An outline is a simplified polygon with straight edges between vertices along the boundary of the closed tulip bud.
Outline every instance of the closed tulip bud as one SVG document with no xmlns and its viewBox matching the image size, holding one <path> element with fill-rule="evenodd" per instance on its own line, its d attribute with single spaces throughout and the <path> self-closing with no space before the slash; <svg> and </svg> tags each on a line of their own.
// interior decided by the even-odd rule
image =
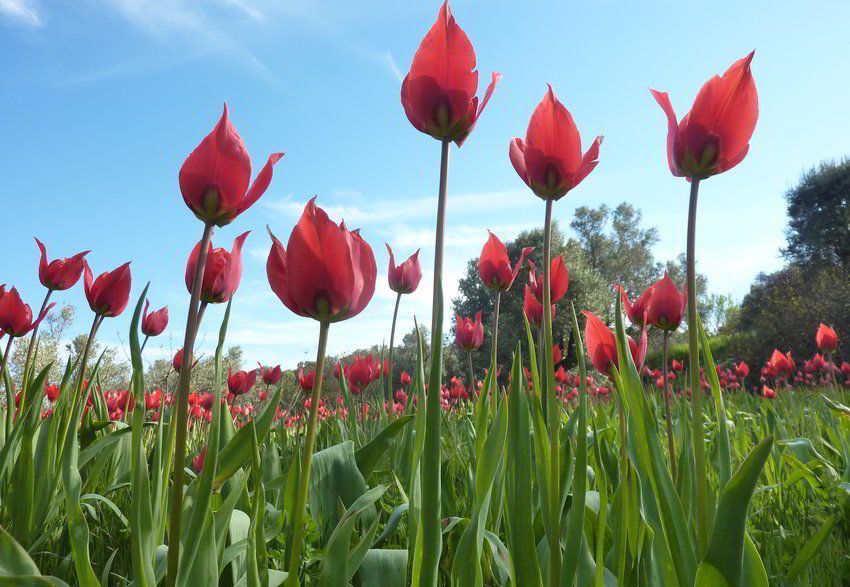
<svg viewBox="0 0 850 587">
<path fill-rule="evenodd" d="M 257 376 L 257 371 L 253 370 L 248 372 L 241 370 L 234 373 L 229 367 L 228 372 L 227 383 L 229 392 L 235 396 L 247 394 L 255 384 Z"/>
<path fill-rule="evenodd" d="M 755 52 L 751 53 L 744 58 L 736 62 L 721 76 L 715 76 L 705 83 L 699 92 L 689 112 L 679 122 L 666 92 L 650 91 L 667 116 L 668 122 L 667 154 L 669 167 L 674 176 L 702 179 L 731 169 L 741 162 L 747 154 L 758 117 L 758 97 L 750 66 Z"/>
<path fill-rule="evenodd" d="M 212 303 L 221 303 L 229 301 L 238 288 L 241 280 L 243 264 L 242 259 L 242 249 L 249 231 L 238 236 L 234 241 L 230 253 L 223 248 L 213 248 L 210 242 L 208 249 L 201 290 L 200 298 L 203 302 Z M 198 243 L 191 252 L 186 266 L 185 279 L 187 289 L 191 294 L 193 281 L 200 252 L 200 243 Z"/>
<path fill-rule="evenodd" d="M 818 328 L 816 335 L 816 345 L 821 352 L 830 352 L 836 350 L 838 343 L 838 337 L 835 331 L 830 327 L 821 322 Z"/>
<path fill-rule="evenodd" d="M 651 293 L 646 308 L 646 322 L 664 331 L 675 331 L 680 325 L 684 315 L 687 302 L 687 290 L 680 292 L 666 271 L 664 277 L 651 286 Z"/>
<path fill-rule="evenodd" d="M 587 319 L 585 327 L 585 342 L 589 357 L 595 369 L 610 378 L 614 368 L 619 369 L 615 335 L 601 320 L 589 311 L 581 312 Z M 647 348 L 646 330 L 644 329 L 641 335 L 641 344 L 639 345 L 631 338 L 627 337 L 628 346 L 634 363 L 639 372 L 642 368 Z"/>
<path fill-rule="evenodd" d="M 671 362 L 672 368 L 673 371 L 678 371 L 680 372 L 684 370 L 684 367 L 683 363 L 675 359 Z"/>
<path fill-rule="evenodd" d="M 144 335 L 150 337 L 155 337 L 159 335 L 164 331 L 168 324 L 168 308 L 166 306 L 152 313 L 148 313 L 150 302 L 146 300 L 143 314 L 141 330 Z"/>
<path fill-rule="evenodd" d="M 198 454 L 193 458 L 192 462 L 192 466 L 195 473 L 200 474 L 203 469 L 207 450 L 205 445 Z"/>
<path fill-rule="evenodd" d="M 298 223 L 290 235 L 287 248 L 272 234 L 272 247 L 267 262 L 267 276 L 272 289 L 287 308 L 299 315 L 313 318 L 321 322 L 336 322 L 356 316 L 364 309 L 373 296 L 376 279 L 376 265 L 372 249 L 357 231 L 349 231 L 343 222 L 338 225 L 329 219 L 325 211 L 318 207 L 314 197 L 307 205 Z"/>
<path fill-rule="evenodd" d="M 55 304 L 51 304 L 44 308 L 38 317 L 33 322 L 33 316 L 32 311 L 29 305 L 23 302 L 15 287 L 5 293 L 0 298 L 0 329 L 11 337 L 20 337 L 25 335 L 35 329 L 45 317 L 49 311 Z"/>
<path fill-rule="evenodd" d="M 181 347 L 175 354 L 172 360 L 172 366 L 175 371 L 179 372 L 182 366 L 183 358 L 184 353 Z"/>
<path fill-rule="evenodd" d="M 569 272 L 562 255 L 558 255 L 551 260 L 550 267 L 550 299 L 553 304 L 559 301 L 566 295 L 569 285 Z M 543 277 L 542 273 L 538 273 L 535 264 L 529 260 L 530 269 L 529 272 L 529 284 L 536 300 L 542 303 L 543 297 Z"/>
<path fill-rule="evenodd" d="M 282 373 L 280 365 L 277 365 L 273 367 L 264 367 L 260 364 L 258 364 L 260 377 L 263 382 L 267 385 L 275 385 L 281 380 Z"/>
<path fill-rule="evenodd" d="M 87 262 L 84 262 L 84 288 L 86 297 L 91 309 L 99 316 L 114 317 L 121 314 L 127 306 L 131 285 L 130 262 L 126 263 L 111 271 L 104 272 L 93 280 L 92 272 Z"/>
<path fill-rule="evenodd" d="M 436 22 L 423 39 L 413 59 L 410 70 L 403 81 L 401 89 L 401 101 L 408 119 L 416 129 L 441 141 L 454 141 L 459 147 L 469 135 L 490 98 L 501 75 L 494 72 L 489 85 L 480 101 L 476 94 L 478 87 L 478 74 L 474 49 L 466 34 L 455 21 L 446 1 L 440 9 Z"/>
<path fill-rule="evenodd" d="M 51 402 L 55 402 L 59 397 L 61 390 L 60 386 L 56 384 L 48 384 L 45 382 L 44 392 L 47 399 Z"/>
<path fill-rule="evenodd" d="M 529 122 L 525 139 L 515 138 L 510 142 L 509 153 L 510 159 L 516 172 L 538 197 L 545 199 L 558 200 L 581 182 L 597 165 L 602 136 L 597 136 L 587 151 L 582 155 L 580 134 L 570 113 L 556 97 L 550 85 L 547 93 L 535 109 Z"/>
<path fill-rule="evenodd" d="M 42 242 L 35 238 L 37 245 L 40 250 L 40 257 L 38 273 L 39 279 L 43 286 L 52 291 L 62 291 L 73 287 L 81 277 L 84 267 L 84 259 L 89 251 L 79 253 L 70 258 L 58 259 L 48 262 L 46 249 Z"/>
<path fill-rule="evenodd" d="M 273 166 L 283 157 L 283 153 L 273 153 L 249 188 L 252 168 L 250 157 L 241 138 L 229 120 L 227 104 L 225 104 L 222 116 L 215 128 L 185 160 L 179 174 L 180 189 L 186 204 L 198 218 L 204 222 L 221 226 L 228 224 L 257 201 L 266 191 L 271 181 Z"/>
<path fill-rule="evenodd" d="M 768 399 L 773 399 L 777 396 L 775 390 L 765 385 L 763 385 L 762 392 L 762 396 Z"/>
<path fill-rule="evenodd" d="M 482 346 L 484 337 L 483 324 L 481 320 L 482 312 L 480 311 L 476 313 L 474 320 L 456 314 L 455 342 L 460 349 L 468 352 L 477 349 Z"/>
<path fill-rule="evenodd" d="M 419 260 L 419 249 L 405 261 L 396 267 L 396 265 L 393 252 L 389 244 L 385 243 L 389 255 L 388 278 L 389 286 L 392 291 L 401 294 L 407 294 L 412 293 L 417 289 L 422 277 L 422 272 Z"/>
<path fill-rule="evenodd" d="M 542 325 L 543 321 L 543 313 L 544 311 L 542 303 L 534 295 L 530 286 L 526 284 L 524 291 L 523 311 L 531 326 L 539 329 Z M 553 321 L 555 316 L 555 306 L 553 303 L 550 307 L 551 316 Z"/>
<path fill-rule="evenodd" d="M 524 260 L 534 250 L 532 246 L 523 248 L 515 265 L 512 268 L 506 247 L 496 235 L 488 231 L 489 237 L 481 252 L 478 263 L 479 274 L 483 284 L 489 288 L 499 291 L 507 291 L 513 283 Z"/>
</svg>

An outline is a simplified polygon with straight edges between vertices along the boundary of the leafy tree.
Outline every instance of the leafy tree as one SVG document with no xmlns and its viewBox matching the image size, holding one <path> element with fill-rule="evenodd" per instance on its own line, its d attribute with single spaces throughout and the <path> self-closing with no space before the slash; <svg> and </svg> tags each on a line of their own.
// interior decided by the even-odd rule
<svg viewBox="0 0 850 587">
<path fill-rule="evenodd" d="M 90 373 L 96 362 L 100 357 L 100 366 L 98 376 L 98 380 L 103 390 L 118 389 L 126 389 L 129 384 L 129 368 L 127 362 L 121 359 L 118 347 L 105 347 L 96 339 L 93 346 L 89 351 L 89 363 L 88 368 Z M 66 351 L 71 362 L 76 362 L 84 350 L 88 338 L 88 334 L 79 334 L 73 340 L 66 344 Z"/>
<path fill-rule="evenodd" d="M 172 359 L 157 359 L 148 367 L 145 377 L 146 387 L 150 389 L 159 388 L 174 392 L 176 388 L 179 375 L 172 367 Z M 203 355 L 194 358 L 197 362 L 192 371 L 190 389 L 194 391 L 214 391 L 215 361 L 214 355 Z M 243 352 L 240 346 L 227 347 L 222 360 L 223 372 L 225 379 L 229 368 L 235 371 L 243 369 Z M 248 368 L 253 368 L 249 364 Z M 226 380 L 222 383 L 226 385 Z"/>
<path fill-rule="evenodd" d="M 788 243 L 783 252 L 788 261 L 801 266 L 814 265 L 838 265 L 850 270 L 850 160 L 844 158 L 839 164 L 828 161 L 804 173 L 798 185 L 786 193 L 787 209 L 789 221 L 786 233 Z"/>
<path fill-rule="evenodd" d="M 45 318 L 40 327 L 37 352 L 33 356 L 35 363 L 35 373 L 40 372 L 47 364 L 53 363 L 48 376 L 49 381 L 56 381 L 61 378 L 66 363 L 60 353 L 60 345 L 63 334 L 74 321 L 75 313 L 75 307 L 64 303 L 61 307 L 53 309 Z M 13 349 L 9 358 L 9 368 L 13 381 L 20 381 L 30 342 L 30 336 L 25 336 L 17 339 L 14 343 Z"/>
</svg>

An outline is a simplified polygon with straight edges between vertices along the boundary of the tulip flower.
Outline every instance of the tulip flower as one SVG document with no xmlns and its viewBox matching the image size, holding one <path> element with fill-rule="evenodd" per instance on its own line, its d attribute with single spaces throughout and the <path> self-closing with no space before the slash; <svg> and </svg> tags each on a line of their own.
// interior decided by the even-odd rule
<svg viewBox="0 0 850 587">
<path fill-rule="evenodd" d="M 207 448 L 205 445 L 193 459 L 192 462 L 192 467 L 196 474 L 200 474 L 203 470 Z"/>
<path fill-rule="evenodd" d="M 389 244 L 385 243 L 389 255 L 388 280 L 390 289 L 397 293 L 391 328 L 388 363 L 393 364 L 394 346 L 394 338 L 398 312 L 402 295 L 414 292 L 419 285 L 422 275 L 418 250 L 400 265 L 396 266 L 393 251 Z M 393 382 L 392 367 L 386 370 L 385 400 L 389 401 L 389 393 L 392 388 Z"/>
<path fill-rule="evenodd" d="M 683 363 L 675 359 L 674 359 L 671 364 L 673 371 L 676 371 L 680 372 L 684 370 L 684 366 Z"/>
<path fill-rule="evenodd" d="M 742 161 L 747 153 L 758 116 L 758 97 L 750 68 L 753 52 L 736 62 L 721 77 L 715 76 L 702 86 L 689 113 L 678 122 L 667 93 L 650 91 L 666 114 L 668 122 L 667 143 L 667 155 L 669 168 L 674 176 L 688 178 L 691 183 L 689 199 L 686 258 L 688 302 L 688 334 L 692 397 L 692 420 L 694 424 L 691 430 L 695 470 L 695 518 L 698 551 L 706 551 L 710 537 L 710 517 L 708 481 L 706 471 L 704 420 L 702 413 L 702 394 L 696 391 L 700 389 L 699 366 L 699 338 L 696 326 L 697 321 L 695 237 L 699 185 L 701 180 L 730 169 Z"/>
<path fill-rule="evenodd" d="M 478 88 L 478 74 L 474 49 L 466 34 L 455 21 L 447 2 L 443 3 L 435 23 L 423 39 L 413 59 L 409 72 L 403 81 L 401 89 L 401 101 L 408 119 L 416 129 L 441 141 L 453 141 L 460 147 L 474 127 L 480 115 L 490 98 L 501 76 L 495 71 L 481 101 L 475 94 Z"/>
<path fill-rule="evenodd" d="M 412 381 L 411 377 L 407 371 L 402 371 L 402 372 L 400 376 L 400 381 L 401 385 L 406 387 L 410 385 Z"/>
<path fill-rule="evenodd" d="M 777 376 L 782 377 L 788 377 L 792 375 L 796 367 L 791 355 L 790 351 L 786 354 L 781 353 L 779 350 L 775 349 L 772 354 L 767 364 L 768 368 Z"/>
<path fill-rule="evenodd" d="M 389 244 L 385 243 L 389 256 L 388 279 L 390 289 L 398 294 L 406 294 L 413 293 L 417 288 L 422 277 L 421 267 L 419 261 L 419 249 L 405 261 L 397 266 L 396 265 L 393 252 Z"/>
<path fill-rule="evenodd" d="M 221 118 L 215 127 L 185 160 L 179 172 L 180 189 L 187 207 L 203 222 L 221 226 L 228 224 L 251 206 L 265 193 L 272 179 L 273 166 L 283 157 L 283 153 L 272 153 L 253 183 L 249 186 L 252 171 L 251 160 L 243 141 L 230 121 L 226 102 Z"/>
<path fill-rule="evenodd" d="M 632 324 L 637 327 L 642 328 L 646 323 L 646 314 L 653 289 L 656 284 L 652 284 L 632 303 L 629 299 L 628 294 L 622 286 L 618 286 L 622 303 L 626 314 Z"/>
<path fill-rule="evenodd" d="M 111 271 L 104 272 L 94 280 L 89 264 L 84 261 L 84 288 L 86 297 L 91 309 L 97 316 L 108 317 L 115 317 L 121 314 L 127 306 L 131 285 L 131 274 L 128 262 Z"/>
<path fill-rule="evenodd" d="M 182 348 L 177 351 L 173 357 L 172 362 L 172 366 L 176 372 L 180 372 L 182 367 L 183 357 L 184 353 Z"/>
<path fill-rule="evenodd" d="M 524 300 L 523 307 L 524 313 L 530 324 L 538 330 L 543 326 L 544 316 L 543 306 L 533 293 L 530 286 L 526 284 L 524 291 Z M 551 304 L 550 309 L 551 320 L 554 320 L 555 312 L 555 305 Z"/>
<path fill-rule="evenodd" d="M 380 361 L 372 355 L 369 354 L 364 357 L 357 357 L 345 368 L 346 380 L 352 393 L 359 394 L 380 377 L 381 369 Z"/>
<path fill-rule="evenodd" d="M 145 409 L 149 411 L 158 409 L 160 405 L 162 397 L 162 393 L 160 389 L 157 389 L 149 393 L 145 393 L 144 397 L 145 405 Z"/>
<path fill-rule="evenodd" d="M 765 385 L 763 385 L 762 392 L 762 396 L 768 399 L 775 399 L 776 395 L 776 394 L 775 390 Z"/>
<path fill-rule="evenodd" d="M 43 243 L 37 238 L 35 240 L 40 251 L 40 259 L 38 272 L 40 281 L 45 288 L 52 291 L 64 291 L 74 286 L 81 277 L 84 267 L 84 258 L 91 251 L 85 251 L 68 258 L 55 260 L 48 262 L 46 249 Z"/>
<path fill-rule="evenodd" d="M 302 457 L 302 475 L 295 493 L 293 518 L 290 526 L 293 530 L 288 568 L 293 576 L 297 576 L 301 561 L 303 526 L 312 458 L 316 438 L 323 373 L 329 327 L 331 323 L 352 318 L 361 312 L 371 300 L 375 287 L 377 269 L 372 249 L 357 231 L 349 231 L 343 222 L 338 225 L 329 219 L 325 211 L 318 207 L 313 197 L 307 205 L 298 223 L 292 231 L 286 248 L 270 231 L 272 245 L 266 266 L 268 279 L 272 289 L 285 306 L 298 315 L 312 318 L 320 322 L 318 350 L 315 366 L 316 374 L 310 398 L 310 408 Z"/>
<path fill-rule="evenodd" d="M 529 122 L 525 139 L 515 138 L 511 141 L 509 152 L 511 163 L 519 176 L 537 196 L 545 200 L 558 200 L 581 182 L 597 165 L 602 136 L 597 136 L 587 151 L 582 155 L 580 134 L 570 113 L 556 97 L 550 84 L 546 94 L 534 111 Z"/>
<path fill-rule="evenodd" d="M 280 365 L 277 365 L 273 367 L 265 367 L 258 363 L 260 379 L 268 386 L 275 385 L 281 380 L 282 373 Z"/>
<path fill-rule="evenodd" d="M 646 322 L 666 332 L 675 331 L 679 326 L 683 318 L 687 302 L 687 291 L 680 292 L 666 271 L 664 277 L 652 285 L 647 291 L 651 291 L 646 307 Z"/>
<path fill-rule="evenodd" d="M 349 231 L 343 222 L 338 225 L 329 219 L 325 211 L 318 207 L 313 197 L 307 205 L 298 223 L 291 233 L 286 249 L 274 235 L 270 234 L 273 242 L 267 263 L 267 275 L 272 289 L 278 297 L 292 312 L 326 323 L 336 322 L 356 316 L 366 307 L 374 292 L 376 277 L 375 259 L 371 248 L 357 231 Z"/>
<path fill-rule="evenodd" d="M 524 246 L 516 263 L 512 268 L 506 247 L 496 235 L 488 231 L 489 237 L 481 252 L 478 263 L 479 274 L 483 284 L 489 288 L 501 292 L 506 291 L 510 288 L 518 273 L 524 260 L 535 248 Z"/>
<path fill-rule="evenodd" d="M 200 296 L 200 300 L 205 303 L 221 303 L 229 301 L 238 288 L 242 274 L 242 248 L 250 231 L 241 234 L 234 241 L 230 253 L 223 248 L 213 248 L 210 242 L 207 247 L 207 254 Z M 191 293 L 194 278 L 200 252 L 201 243 L 198 243 L 191 252 L 186 266 L 185 279 L 187 290 Z"/>
<path fill-rule="evenodd" d="M 741 361 L 741 362 L 737 364 L 733 364 L 736 376 L 742 379 L 746 378 L 749 375 L 750 369 L 746 362 Z"/>
<path fill-rule="evenodd" d="M 456 313 L 456 318 L 455 341 L 458 348 L 467 352 L 478 349 L 483 343 L 484 334 L 483 325 L 481 319 L 482 311 L 476 312 L 475 319 L 465 318 Z"/>
<path fill-rule="evenodd" d="M 34 321 L 31 307 L 22 301 L 17 289 L 13 287 L 0 298 L 0 329 L 10 337 L 7 348 L 11 345 L 11 340 L 16 337 L 24 336 L 38 326 L 41 321 L 45 318 L 48 312 L 55 304 L 51 304 L 43 308 Z M 9 350 L 3 356 L 4 361 Z"/>
<path fill-rule="evenodd" d="M 249 392 L 255 384 L 257 376 L 257 370 L 248 371 L 240 370 L 234 373 L 230 367 L 228 370 L 227 383 L 229 392 L 236 396 L 243 395 Z"/>
<path fill-rule="evenodd" d="M 60 386 L 56 384 L 49 384 L 45 381 L 44 391 L 45 395 L 50 402 L 56 402 L 59 397 L 61 390 Z"/>
<path fill-rule="evenodd" d="M 550 301 L 553 304 L 559 301 L 566 295 L 569 285 L 569 272 L 562 255 L 558 255 L 550 262 Z M 536 299 L 542 303 L 543 299 L 543 274 L 537 274 L 537 269 L 533 262 L 529 261 L 530 268 L 529 273 L 529 284 Z"/>
<path fill-rule="evenodd" d="M 148 300 L 146 300 L 143 313 L 141 331 L 147 337 L 154 337 L 158 336 L 164 331 L 168 324 L 168 310 L 167 306 L 149 314 L 148 311 L 150 304 Z"/>
<path fill-rule="evenodd" d="M 838 343 L 838 338 L 836 332 L 830 327 L 821 322 L 818 328 L 815 339 L 817 347 L 821 352 L 831 352 L 836 350 Z"/>
<path fill-rule="evenodd" d="M 299 369 L 297 376 L 298 382 L 301 389 L 306 392 L 310 392 L 313 388 L 316 374 L 315 370 L 310 370 L 305 373 L 302 369 Z"/>
<path fill-rule="evenodd" d="M 690 111 L 679 122 L 666 92 L 650 91 L 667 116 L 668 122 L 667 155 L 671 173 L 675 176 L 701 179 L 729 170 L 741 162 L 747 154 L 758 117 L 758 97 L 750 66 L 754 56 L 753 52 L 737 61 L 721 76 L 715 76 L 703 85 L 696 98 Z"/>
<path fill-rule="evenodd" d="M 591 363 L 597 371 L 611 378 L 613 369 L 619 369 L 615 335 L 603 322 L 590 311 L 581 312 L 587 319 L 585 327 L 585 343 Z M 643 365 L 646 351 L 645 335 L 641 335 L 641 346 L 628 336 L 627 340 L 632 358 L 637 369 L 640 370 Z"/>
</svg>

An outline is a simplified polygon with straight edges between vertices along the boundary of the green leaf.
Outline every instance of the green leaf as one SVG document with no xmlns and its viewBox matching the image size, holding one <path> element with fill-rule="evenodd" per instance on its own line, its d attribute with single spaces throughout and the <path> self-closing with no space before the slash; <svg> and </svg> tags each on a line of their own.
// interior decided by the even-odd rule
<svg viewBox="0 0 850 587">
<path fill-rule="evenodd" d="M 410 422 L 414 419 L 414 415 L 404 415 L 393 421 L 384 428 L 366 445 L 362 447 L 355 452 L 355 460 L 364 478 L 368 479 L 383 456 L 391 446 L 394 439 L 405 427 Z"/>
<path fill-rule="evenodd" d="M 760 474 L 773 445 L 773 436 L 768 436 L 753 449 L 727 484 L 719 497 L 716 519 L 708 551 L 698 570 L 696 586 L 715 585 L 706 580 L 716 581 L 719 575 L 729 587 L 747 587 L 742 584 L 742 567 L 745 530 L 748 506 Z"/>
<path fill-rule="evenodd" d="M 309 509 L 325 542 L 341 519 L 337 504 L 342 503 L 344 507 L 349 507 L 355 503 L 357 499 L 367 491 L 368 487 L 356 463 L 354 452 L 354 442 L 346 441 L 313 454 L 309 483 Z M 370 524 L 374 516 L 374 511 L 367 517 Z"/>
<path fill-rule="evenodd" d="M 366 554 L 357 572 L 355 584 L 364 587 L 378 586 L 385 587 L 406 587 L 406 573 L 408 554 L 407 550 L 391 549 L 371 549 Z"/>
<path fill-rule="evenodd" d="M 827 519 L 815 534 L 804 546 L 797 555 L 787 571 L 785 579 L 787 583 L 791 584 L 802 572 L 819 551 L 834 527 L 838 520 L 838 516 L 834 514 Z"/>
</svg>

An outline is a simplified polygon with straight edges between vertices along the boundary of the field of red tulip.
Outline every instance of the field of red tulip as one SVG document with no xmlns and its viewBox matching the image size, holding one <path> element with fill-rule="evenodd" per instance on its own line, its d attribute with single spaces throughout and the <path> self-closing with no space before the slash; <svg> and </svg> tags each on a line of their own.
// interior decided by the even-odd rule
<svg viewBox="0 0 850 587">
<path fill-rule="evenodd" d="M 695 260 L 698 190 L 712 177 L 743 162 L 759 116 L 751 53 L 705 83 L 685 116 L 678 119 L 665 92 L 651 91 L 667 119 L 666 147 L 670 170 L 689 191 L 686 284 L 664 276 L 632 301 L 623 287 L 613 286 L 614 324 L 567 303 L 569 258 L 551 254 L 553 206 L 589 179 L 600 157 L 601 135 L 585 150 L 571 115 L 550 86 L 531 116 L 525 137 L 510 141 L 509 160 L 530 191 L 528 202 L 540 201 L 543 233 L 542 266 L 530 262 L 531 247 L 512 260 L 504 243 L 490 232 L 478 261 L 478 274 L 494 299 L 487 344 L 482 314 L 455 317 L 455 346 L 468 363 L 449 373 L 444 364 L 443 244 L 451 149 L 460 148 L 473 131 L 501 76 L 495 72 L 480 98 L 474 49 L 445 3 L 420 45 L 401 87 L 401 105 L 412 126 L 439 144 L 433 303 L 430 324 L 417 326 L 413 368 L 398 369 L 395 362 L 397 316 L 422 277 L 418 251 L 398 265 L 391 249 L 386 286 L 379 277 L 372 248 L 360 233 L 333 219 L 312 199 L 285 240 L 271 233 L 266 269 L 270 288 L 290 312 L 320 325 L 314 364 L 293 374 L 276 365 L 247 370 L 225 368 L 224 353 L 232 304 L 241 281 L 244 233 L 227 249 L 213 247 L 213 230 L 235 222 L 267 191 L 282 153 L 272 153 L 251 183 L 251 159 L 227 112 L 179 168 L 179 188 L 202 233 L 186 264 L 185 281 L 190 300 L 182 348 L 171 360 L 176 382 L 146 381 L 144 347 L 168 327 L 168 308 L 151 311 L 147 286 L 131 298 L 131 264 L 94 276 L 84 253 L 52 261 L 41 241 L 38 274 L 46 292 L 37 314 L 11 285 L 0 287 L 2 414 L 0 421 L 0 583 L 11 585 L 215 585 L 594 587 L 620 586 L 725 587 L 848 585 L 850 570 L 850 362 L 842 362 L 839 335 L 827 324 L 810 326 L 819 353 L 802 364 L 778 349 L 764 366 L 715 360 L 697 310 Z M 81 280 L 92 314 L 84 349 L 67 360 L 61 380 L 49 379 L 51 366 L 37 368 L 40 325 L 63 293 Z M 396 293 L 387 354 L 359 356 L 343 364 L 325 359 L 334 323 L 355 318 L 371 301 L 377 285 Z M 125 312 L 133 313 L 129 341 L 132 375 L 127 390 L 103 389 L 95 341 L 102 323 Z M 210 303 L 224 306 L 210 388 L 193 387 L 197 335 Z M 499 339 L 501 295 L 524 286 L 524 335 L 518 340 Z M 552 335 L 555 314 L 569 317 L 574 350 Z M 687 330 L 687 359 L 671 359 L 667 343 L 679 330 Z M 14 374 L 6 364 L 16 341 L 26 346 L 26 359 Z M 648 333 L 663 337 L 661 357 L 647 359 Z M 474 353 L 489 353 L 489 369 L 475 369 Z M 512 362 L 498 364 L 499 347 L 512 349 Z"/>
</svg>

